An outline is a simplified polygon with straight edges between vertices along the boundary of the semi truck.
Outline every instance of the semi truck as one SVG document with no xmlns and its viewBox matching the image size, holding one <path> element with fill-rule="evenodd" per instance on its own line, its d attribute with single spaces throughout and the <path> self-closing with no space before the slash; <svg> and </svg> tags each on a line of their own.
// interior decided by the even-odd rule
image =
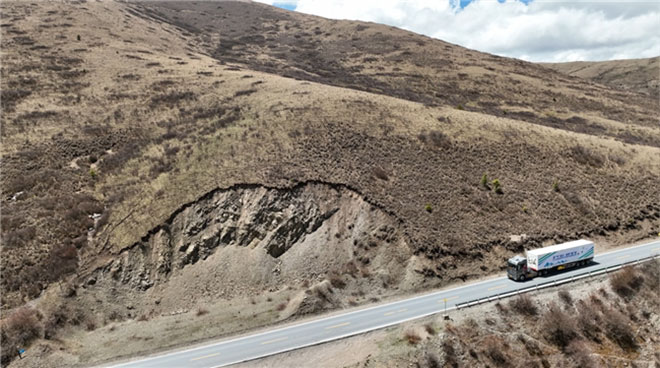
<svg viewBox="0 0 660 368">
<path fill-rule="evenodd" d="M 509 259 L 507 263 L 507 276 L 516 281 L 521 281 L 538 276 L 546 276 L 549 272 L 566 268 L 579 267 L 590 264 L 594 256 L 594 242 L 587 240 L 581 239 L 532 250 L 526 251 L 525 257 L 517 255 Z"/>
</svg>

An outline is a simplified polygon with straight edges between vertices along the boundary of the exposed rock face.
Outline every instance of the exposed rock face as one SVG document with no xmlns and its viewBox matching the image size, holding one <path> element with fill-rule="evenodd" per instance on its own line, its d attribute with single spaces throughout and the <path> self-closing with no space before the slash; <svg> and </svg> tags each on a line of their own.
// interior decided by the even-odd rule
<svg viewBox="0 0 660 368">
<path fill-rule="evenodd" d="M 358 269 L 370 268 L 369 275 L 383 273 L 393 282 L 404 277 L 406 265 L 411 253 L 405 241 L 399 234 L 397 221 L 389 215 L 365 201 L 359 194 L 343 187 L 335 187 L 325 184 L 304 184 L 291 189 L 273 189 L 260 186 L 216 191 L 182 209 L 166 222 L 131 247 L 125 250 L 107 266 L 96 271 L 93 277 L 96 284 L 112 280 L 136 290 L 143 291 L 162 284 L 159 289 L 177 286 L 165 284 L 171 279 L 183 289 L 192 277 L 195 283 L 221 283 L 224 296 L 243 294 L 248 290 L 263 288 L 277 288 L 288 282 L 320 279 L 330 272 L 358 274 Z M 192 276 L 204 269 L 202 277 Z"/>
</svg>

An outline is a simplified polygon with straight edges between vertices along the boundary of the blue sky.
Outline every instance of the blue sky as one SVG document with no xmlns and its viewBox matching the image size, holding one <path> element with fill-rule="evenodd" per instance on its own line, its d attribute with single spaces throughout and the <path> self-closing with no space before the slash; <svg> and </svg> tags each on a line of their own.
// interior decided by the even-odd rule
<svg viewBox="0 0 660 368">
<path fill-rule="evenodd" d="M 286 2 L 274 2 L 272 5 L 280 8 L 293 11 L 294 9 L 295 11 L 297 6 L 296 3 Z"/>
<path fill-rule="evenodd" d="M 560 62 L 569 61 L 590 61 L 654 57 L 660 55 L 660 0 L 256 0 L 286 9 L 333 19 L 359 20 L 385 24 L 415 32 L 480 51 L 532 61 Z"/>
</svg>

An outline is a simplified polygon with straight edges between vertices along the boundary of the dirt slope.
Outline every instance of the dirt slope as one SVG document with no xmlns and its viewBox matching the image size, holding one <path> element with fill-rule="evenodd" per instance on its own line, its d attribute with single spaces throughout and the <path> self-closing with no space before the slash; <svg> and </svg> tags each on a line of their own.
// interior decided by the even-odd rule
<svg viewBox="0 0 660 368">
<path fill-rule="evenodd" d="M 644 59 L 618 60 L 599 62 L 578 62 L 556 63 L 539 63 L 543 66 L 569 75 L 578 77 L 619 89 L 624 90 L 642 93 L 650 96 L 657 101 L 660 97 L 660 57 Z"/>
<path fill-rule="evenodd" d="M 129 325 L 142 316 L 154 319 L 153 335 L 165 336 L 157 320 L 177 311 L 232 302 L 250 304 L 250 297 L 266 293 L 285 305 L 280 312 L 265 304 L 263 318 L 223 330 L 224 334 L 323 310 L 358 304 L 497 272 L 512 253 L 560 240 L 591 236 L 611 246 L 658 233 L 660 218 L 660 133 L 658 105 L 644 95 L 619 91 L 555 73 L 529 63 L 483 54 L 382 25 L 330 20 L 286 12 L 259 4 L 215 3 L 2 3 L 2 306 L 5 311 L 30 301 L 44 312 L 42 336 L 67 338 L 62 326 L 102 327 L 117 321 Z M 171 344 L 215 336 L 216 332 L 172 336 Z M 73 354 L 82 365 L 95 358 Z M 57 310 L 71 311 L 65 318 Z"/>
</svg>

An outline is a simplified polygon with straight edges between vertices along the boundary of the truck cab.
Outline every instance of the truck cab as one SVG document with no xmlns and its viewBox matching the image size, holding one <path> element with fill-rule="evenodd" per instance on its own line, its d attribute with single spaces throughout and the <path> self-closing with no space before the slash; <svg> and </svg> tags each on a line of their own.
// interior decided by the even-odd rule
<svg viewBox="0 0 660 368">
<path fill-rule="evenodd" d="M 528 273 L 527 262 L 527 258 L 517 255 L 508 260 L 507 265 L 507 276 L 511 279 L 518 281 L 522 281 L 526 279 Z"/>
</svg>

